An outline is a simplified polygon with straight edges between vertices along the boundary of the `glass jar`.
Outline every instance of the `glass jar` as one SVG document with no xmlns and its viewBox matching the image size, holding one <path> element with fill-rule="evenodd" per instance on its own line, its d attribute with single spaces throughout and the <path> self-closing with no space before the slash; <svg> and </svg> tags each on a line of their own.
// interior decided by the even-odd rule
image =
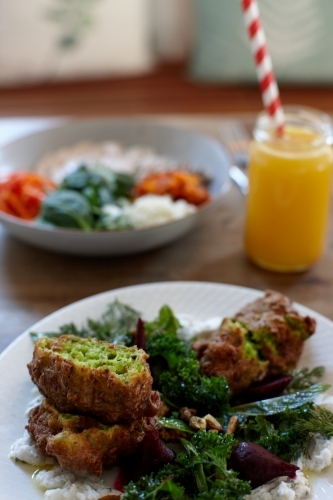
<svg viewBox="0 0 333 500">
<path fill-rule="evenodd" d="M 259 266 L 271 270 L 283 272 L 303 271 L 319 259 L 324 249 L 329 206 L 333 160 L 332 144 L 333 140 L 333 127 L 329 116 L 316 109 L 296 107 L 285 107 L 285 128 L 282 135 L 277 135 L 270 119 L 264 112 L 259 115 L 255 127 L 249 153 L 249 186 L 245 230 L 245 247 L 248 257 Z"/>
</svg>

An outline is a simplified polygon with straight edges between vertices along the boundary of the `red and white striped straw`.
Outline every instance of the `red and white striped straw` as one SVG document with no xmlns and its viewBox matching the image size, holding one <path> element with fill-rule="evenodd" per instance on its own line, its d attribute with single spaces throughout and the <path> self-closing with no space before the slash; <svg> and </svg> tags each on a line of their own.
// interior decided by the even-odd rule
<svg viewBox="0 0 333 500">
<path fill-rule="evenodd" d="M 240 0 L 242 6 L 246 28 L 248 33 L 252 53 L 253 53 L 258 81 L 261 91 L 263 103 L 266 110 L 273 120 L 276 128 L 278 132 L 282 132 L 284 127 L 284 114 L 280 99 L 278 87 L 275 78 L 273 70 L 272 63 L 267 47 L 265 34 L 261 24 L 260 17 L 259 8 L 256 0 Z"/>
</svg>

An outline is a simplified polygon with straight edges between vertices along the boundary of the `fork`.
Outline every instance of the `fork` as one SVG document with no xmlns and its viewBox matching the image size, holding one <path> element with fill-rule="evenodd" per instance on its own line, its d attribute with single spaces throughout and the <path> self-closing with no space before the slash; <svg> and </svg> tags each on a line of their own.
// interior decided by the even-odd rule
<svg viewBox="0 0 333 500">
<path fill-rule="evenodd" d="M 240 122 L 234 121 L 230 121 L 222 124 L 219 129 L 221 142 L 222 142 L 228 153 L 232 164 L 229 169 L 229 175 L 244 196 L 248 194 L 248 178 L 244 172 L 246 168 L 248 159 L 248 149 L 250 138 L 246 128 Z"/>
</svg>

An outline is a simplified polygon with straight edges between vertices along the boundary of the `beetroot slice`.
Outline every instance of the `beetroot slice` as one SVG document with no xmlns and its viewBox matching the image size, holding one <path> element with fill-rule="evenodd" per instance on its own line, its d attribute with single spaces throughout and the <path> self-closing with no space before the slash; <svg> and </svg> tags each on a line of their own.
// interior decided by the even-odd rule
<svg viewBox="0 0 333 500">
<path fill-rule="evenodd" d="M 137 347 L 141 349 L 145 350 L 146 346 L 146 336 L 144 323 L 142 319 L 138 318 L 135 335 L 135 339 L 134 342 Z"/>
<path fill-rule="evenodd" d="M 244 393 L 240 394 L 237 398 L 237 405 L 246 403 L 268 399 L 280 396 L 290 383 L 292 381 L 293 377 L 289 375 L 279 375 L 281 374 L 273 375 L 270 374 L 260 381 L 254 383 L 248 387 Z"/>
<path fill-rule="evenodd" d="M 130 458 L 130 462 L 128 469 L 131 480 L 137 481 L 141 476 L 156 472 L 162 467 L 167 464 L 173 462 L 176 454 L 162 442 L 159 436 L 159 432 L 157 430 L 153 430 L 147 432 L 137 451 Z"/>
<path fill-rule="evenodd" d="M 269 452 L 264 448 L 256 443 L 248 442 L 240 442 L 234 449 L 228 462 L 228 467 L 239 473 L 239 478 L 243 480 L 251 482 L 251 487 L 255 488 L 277 477 L 286 476 L 290 478 L 295 478 L 298 467 L 282 460 Z"/>
</svg>

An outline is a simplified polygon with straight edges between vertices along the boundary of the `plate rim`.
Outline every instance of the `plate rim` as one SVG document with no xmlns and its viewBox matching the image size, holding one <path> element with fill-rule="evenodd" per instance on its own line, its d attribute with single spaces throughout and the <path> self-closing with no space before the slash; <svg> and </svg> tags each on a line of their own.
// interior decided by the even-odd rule
<svg viewBox="0 0 333 500">
<path fill-rule="evenodd" d="M 225 283 L 205 281 L 187 280 L 177 280 L 173 281 L 163 281 L 143 283 L 128 285 L 111 289 L 88 296 L 73 302 L 55 310 L 34 323 L 20 334 L 0 353 L 0 362 L 7 352 L 23 338 L 29 334 L 33 329 L 39 327 L 44 321 L 52 319 L 75 306 L 83 305 L 85 303 L 92 302 L 107 295 L 121 291 L 130 291 L 134 289 L 146 289 L 154 286 L 163 288 L 166 287 L 187 285 L 200 286 L 212 286 L 217 288 L 221 287 L 225 288 L 229 288 L 240 291 L 241 290 L 259 295 L 264 293 L 267 288 L 264 290 L 244 286 Z M 313 314 L 322 321 L 333 327 L 333 320 L 332 320 L 311 308 L 291 299 L 290 299 L 295 307 L 299 308 L 309 314 Z"/>
</svg>

